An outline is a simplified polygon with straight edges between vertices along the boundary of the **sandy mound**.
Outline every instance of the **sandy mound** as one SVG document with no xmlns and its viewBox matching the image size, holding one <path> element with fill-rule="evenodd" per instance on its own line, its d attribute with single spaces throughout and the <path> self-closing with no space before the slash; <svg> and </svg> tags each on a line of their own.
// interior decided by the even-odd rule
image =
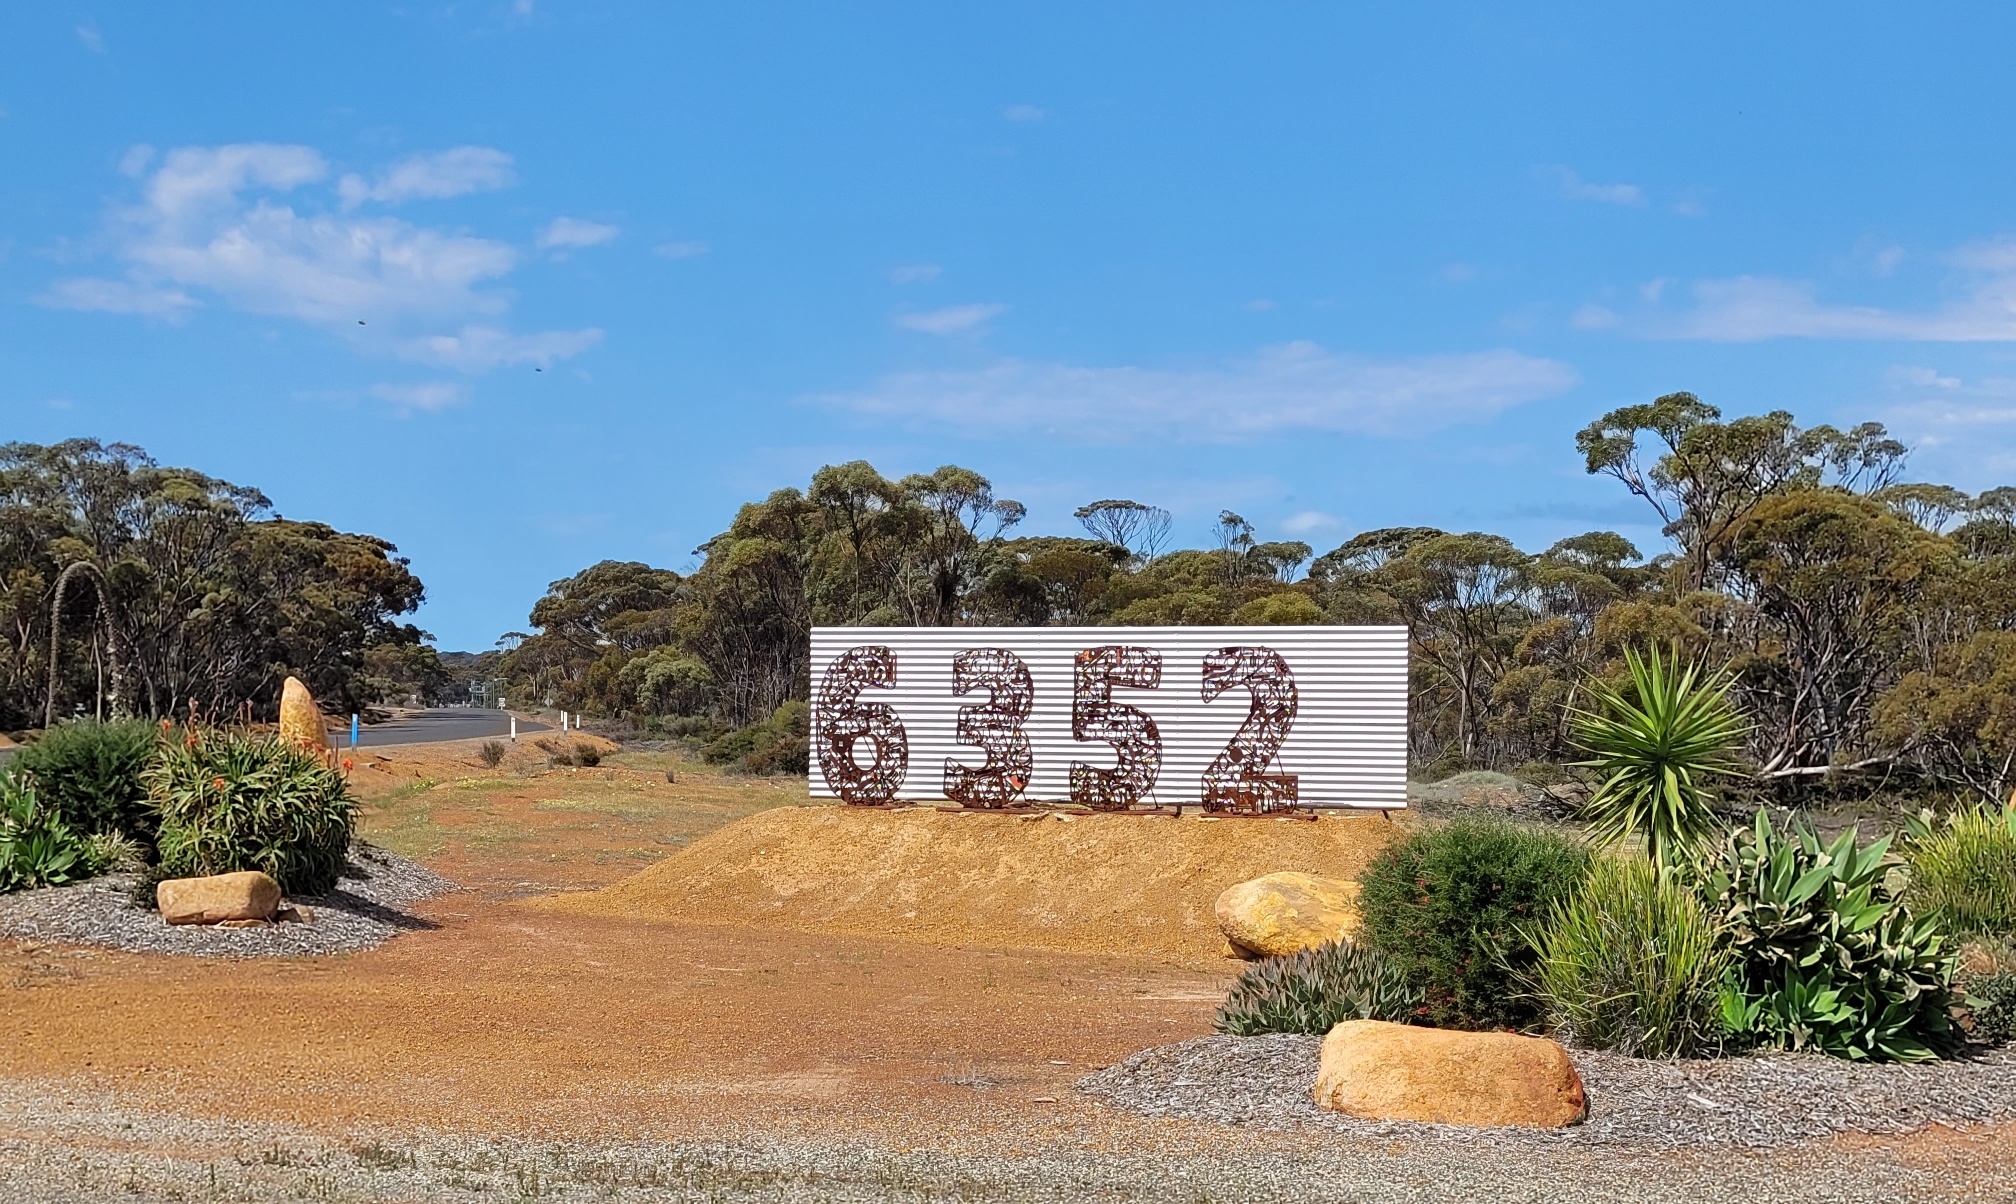
<svg viewBox="0 0 2016 1204">
<path fill-rule="evenodd" d="M 1377 814 L 1327 817 L 1317 822 L 1082 816 L 1071 821 L 921 809 L 889 811 L 814 806 L 771 809 L 725 827 L 641 873 L 598 891 L 549 897 L 533 905 L 581 913 L 639 919 L 751 925 L 908 939 L 964 947 L 1017 947 L 1105 953 L 1148 953 L 1195 964 L 1217 960 L 1225 949 L 1213 916 L 1213 902 L 1225 886 L 1266 873 L 1291 870 L 1354 879 L 1375 853 L 1404 829 Z"/>
</svg>

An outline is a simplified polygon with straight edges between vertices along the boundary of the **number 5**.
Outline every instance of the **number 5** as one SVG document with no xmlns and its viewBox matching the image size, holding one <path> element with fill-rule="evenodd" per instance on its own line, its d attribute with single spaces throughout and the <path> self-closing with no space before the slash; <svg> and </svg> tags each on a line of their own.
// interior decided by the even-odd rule
<svg viewBox="0 0 2016 1204">
<path fill-rule="evenodd" d="M 1100 811 L 1125 810 L 1153 788 L 1161 765 L 1162 744 L 1155 720 L 1137 708 L 1112 702 L 1113 686 L 1153 689 L 1160 685 L 1162 662 L 1159 652 L 1145 647 L 1105 646 L 1081 650 L 1075 660 L 1072 729 L 1074 738 L 1080 742 L 1102 741 L 1114 745 L 1118 763 L 1111 771 L 1074 760 L 1070 768 L 1070 793 L 1072 801 Z"/>
</svg>

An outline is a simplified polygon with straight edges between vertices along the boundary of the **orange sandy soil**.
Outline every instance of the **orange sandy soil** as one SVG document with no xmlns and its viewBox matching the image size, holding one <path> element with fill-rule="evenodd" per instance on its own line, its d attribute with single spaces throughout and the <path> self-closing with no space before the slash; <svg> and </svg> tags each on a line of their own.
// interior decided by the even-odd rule
<svg viewBox="0 0 2016 1204">
<path fill-rule="evenodd" d="M 622 755 L 596 768 L 548 768 L 523 744 L 498 771 L 482 769 L 473 743 L 388 749 L 353 768 L 372 840 L 421 859 L 468 887 L 422 906 L 438 927 L 403 935 L 376 951 L 343 957 L 232 962 L 0 943 L 0 1077 L 82 1092 L 108 1091 L 129 1106 L 181 1115 L 284 1122 L 331 1134 L 391 1127 L 541 1137 L 719 1137 L 840 1133 L 902 1148 L 1255 1150 L 1325 1143 L 1320 1135 L 1236 1131 L 1105 1111 L 1069 1090 L 1074 1078 L 1148 1046 L 1203 1034 L 1237 963 L 1177 964 L 1182 958 L 967 947 L 829 931 L 676 919 L 666 890 L 608 892 L 599 904 L 530 902 L 527 896 L 604 888 L 747 814 L 806 801 L 804 784 L 728 778 L 664 757 Z M 2009 1129 L 1964 1133 L 1935 1129 L 1907 1137 L 1836 1142 L 1842 1155 L 1953 1169 L 1955 1185 L 2010 1166 Z M 656 898 L 660 919 L 589 913 L 611 900 Z M 751 898 L 746 864 L 740 886 L 692 896 L 708 907 Z M 1244 840 L 1277 840 L 1269 822 Z"/>
<path fill-rule="evenodd" d="M 660 920 L 647 923 L 524 905 L 524 896 L 607 886 L 741 815 L 806 801 L 803 781 L 732 779 L 692 766 L 642 755 L 591 768 L 536 768 L 529 754 L 493 773 L 480 767 L 473 744 L 391 748 L 351 770 L 370 806 L 365 837 L 418 858 L 470 888 L 422 905 L 438 928 L 404 934 L 377 951 L 340 957 L 232 962 L 0 943 L 0 1075 L 110 1090 L 133 1103 L 206 1116 L 275 1119 L 317 1128 L 383 1124 L 560 1136 L 701 1135 L 752 1126 L 781 1132 L 803 1125 L 926 1142 L 973 1123 L 1037 1133 L 1093 1111 L 1068 1089 L 1074 1078 L 1146 1046 L 1203 1033 L 1236 963 L 1201 971 L 1166 965 L 1162 958 L 965 949 L 875 938 Z M 1001 1084 L 983 1093 L 957 1082 L 977 1075 Z"/>
</svg>

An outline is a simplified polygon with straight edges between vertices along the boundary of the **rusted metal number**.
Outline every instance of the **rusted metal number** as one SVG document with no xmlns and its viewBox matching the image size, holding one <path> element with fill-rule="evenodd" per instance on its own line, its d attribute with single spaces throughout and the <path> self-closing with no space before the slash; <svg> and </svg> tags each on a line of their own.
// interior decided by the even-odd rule
<svg viewBox="0 0 2016 1204">
<path fill-rule="evenodd" d="M 1201 694 L 1207 703 L 1233 688 L 1245 686 L 1251 698 L 1249 714 L 1226 748 L 1217 756 L 1202 776 L 1202 800 L 1206 811 L 1262 813 L 1291 810 L 1298 802 L 1299 786 L 1296 774 L 1264 772 L 1279 752 L 1297 715 L 1298 691 L 1291 670 L 1279 653 L 1263 647 L 1226 647 L 1210 654 L 1204 660 Z"/>
<path fill-rule="evenodd" d="M 1010 651 L 994 648 L 966 649 L 955 653 L 952 669 L 954 694 L 966 694 L 985 688 L 991 695 L 985 704 L 960 706 L 957 717 L 957 741 L 986 750 L 986 764 L 972 769 L 948 757 L 945 763 L 944 795 L 969 807 L 996 808 L 1013 803 L 1028 785 L 1034 764 L 1030 742 L 1022 726 L 1031 713 L 1034 698 L 1033 683 L 1025 661 Z"/>
<path fill-rule="evenodd" d="M 1110 742 L 1117 754 L 1117 767 L 1110 770 L 1075 761 L 1070 765 L 1070 794 L 1072 801 L 1099 811 L 1126 810 L 1152 790 L 1159 774 L 1162 752 L 1160 732 L 1152 717 L 1137 708 L 1111 701 L 1114 686 L 1153 689 L 1161 683 L 1162 655 L 1154 649 L 1132 646 L 1102 646 L 1079 651 L 1075 658 L 1072 730 L 1075 740 Z"/>
<path fill-rule="evenodd" d="M 896 681 L 897 658 L 888 646 L 869 645 L 847 650 L 830 665 L 821 685 L 816 723 L 821 774 L 829 787 L 847 804 L 879 806 L 892 800 L 907 774 L 909 755 L 907 733 L 890 705 L 859 700 L 864 688 L 891 689 Z M 856 750 L 864 739 L 873 746 L 873 762 L 865 767 L 856 759 Z"/>
</svg>

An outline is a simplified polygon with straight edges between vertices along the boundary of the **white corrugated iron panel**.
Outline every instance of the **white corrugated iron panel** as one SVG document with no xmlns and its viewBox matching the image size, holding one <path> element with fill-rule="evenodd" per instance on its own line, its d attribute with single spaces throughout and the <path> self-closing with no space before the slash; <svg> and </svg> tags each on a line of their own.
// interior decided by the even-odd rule
<svg viewBox="0 0 2016 1204">
<path fill-rule="evenodd" d="M 811 695 L 814 701 L 811 788 L 814 797 L 837 798 L 821 774 L 818 703 L 827 668 L 846 650 L 866 645 L 887 646 L 896 656 L 896 686 L 862 691 L 861 701 L 889 704 L 903 723 L 909 747 L 908 768 L 896 797 L 910 801 L 943 798 L 946 760 L 977 768 L 987 760 L 982 750 L 955 740 L 959 707 L 986 702 L 987 693 L 954 694 L 951 662 L 956 651 L 975 648 L 1005 648 L 1027 663 L 1034 686 L 1034 709 L 1024 726 L 1034 751 L 1034 771 L 1024 796 L 1031 801 L 1068 801 L 1072 761 L 1111 769 L 1117 759 L 1108 743 L 1075 741 L 1071 733 L 1074 657 L 1082 649 L 1114 644 L 1152 648 L 1162 655 L 1162 680 L 1158 689 L 1114 688 L 1113 700 L 1147 711 L 1161 731 L 1163 761 L 1151 800 L 1165 804 L 1201 802 L 1201 776 L 1247 718 L 1251 697 L 1238 687 L 1206 703 L 1201 694 L 1205 656 L 1227 647 L 1264 647 L 1279 653 L 1293 672 L 1298 694 L 1298 712 L 1272 771 L 1297 774 L 1302 806 L 1398 809 L 1406 806 L 1408 644 L 1405 626 L 926 628 L 819 627 L 812 632 Z"/>
</svg>

